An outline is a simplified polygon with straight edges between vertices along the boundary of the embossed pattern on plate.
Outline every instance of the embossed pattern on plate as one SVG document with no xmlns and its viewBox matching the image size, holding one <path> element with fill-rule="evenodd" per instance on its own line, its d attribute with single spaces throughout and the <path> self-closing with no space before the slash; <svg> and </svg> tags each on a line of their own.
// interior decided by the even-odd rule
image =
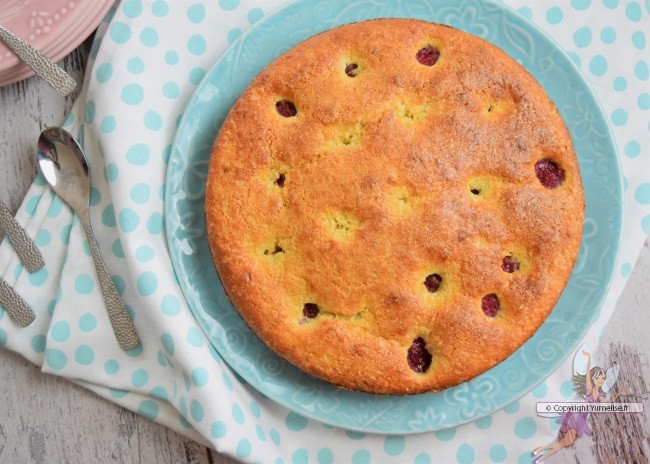
<svg viewBox="0 0 650 464">
<path fill-rule="evenodd" d="M 455 426 L 487 415 L 509 404 L 531 390 L 554 370 L 573 350 L 597 315 L 611 281 L 620 243 L 622 216 L 622 185 L 620 167 L 607 122 L 600 105 L 575 66 L 553 41 L 533 25 L 503 5 L 481 0 L 401 0 L 316 1 L 296 0 L 253 25 L 217 62 L 198 87 L 188 105 L 177 132 L 168 167 L 165 208 L 167 236 L 174 269 L 192 312 L 218 352 L 245 380 L 271 399 L 303 415 L 343 428 L 368 432 L 405 434 L 437 430 Z M 500 47 L 526 67 L 544 87 L 567 123 L 577 151 L 585 189 L 586 218 L 579 258 L 566 289 L 553 312 L 534 336 L 504 362 L 473 380 L 442 392 L 405 397 L 381 396 L 342 390 L 306 374 L 276 356 L 250 331 L 229 302 L 212 264 L 205 235 L 204 212 L 204 187 L 211 147 L 222 122 L 233 103 L 258 72 L 280 54 L 306 38 L 337 25 L 378 17 L 413 17 L 447 24 L 482 37 Z"/>
</svg>

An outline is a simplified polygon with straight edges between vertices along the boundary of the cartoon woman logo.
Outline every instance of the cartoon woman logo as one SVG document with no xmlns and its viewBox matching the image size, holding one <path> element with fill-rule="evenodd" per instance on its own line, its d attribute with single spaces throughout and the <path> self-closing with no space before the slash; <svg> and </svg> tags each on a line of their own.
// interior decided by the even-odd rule
<svg viewBox="0 0 650 464">
<path fill-rule="evenodd" d="M 592 366 L 592 354 L 587 346 L 583 345 L 574 358 L 573 369 L 574 374 L 572 378 L 574 389 L 588 403 L 598 403 L 606 401 L 606 393 L 613 387 L 618 377 L 620 367 L 616 365 L 605 371 L 602 367 Z M 542 414 L 547 417 L 558 417 L 556 420 L 560 425 L 556 441 L 548 445 L 537 447 L 531 455 L 538 457 L 533 462 L 538 463 L 547 459 L 561 449 L 572 445 L 577 438 L 585 434 L 591 436 L 592 432 L 589 426 L 589 412 L 566 412 L 561 414 Z M 614 402 L 621 396 L 627 396 L 627 391 L 610 397 L 609 402 Z"/>
</svg>

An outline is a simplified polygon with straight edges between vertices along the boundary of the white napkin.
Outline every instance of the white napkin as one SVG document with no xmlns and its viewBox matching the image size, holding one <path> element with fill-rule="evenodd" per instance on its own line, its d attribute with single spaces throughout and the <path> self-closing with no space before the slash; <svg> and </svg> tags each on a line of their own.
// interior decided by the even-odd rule
<svg viewBox="0 0 650 464">
<path fill-rule="evenodd" d="M 568 361 L 532 393 L 484 419 L 449 430 L 410 436 L 388 436 L 347 432 L 302 417 L 275 404 L 240 379 L 209 344 L 189 310 L 174 275 L 167 248 L 163 223 L 165 175 L 176 126 L 193 90 L 210 66 L 242 31 L 281 4 L 285 0 L 153 1 L 123 0 L 100 27 L 92 51 L 83 92 L 64 125 L 82 142 L 92 170 L 91 218 L 100 247 L 142 339 L 141 347 L 124 354 L 115 342 L 98 288 L 87 242 L 76 218 L 38 176 L 16 216 L 44 253 L 46 268 L 32 275 L 25 272 L 7 241 L 0 248 L 0 271 L 34 309 L 38 319 L 29 327 L 21 330 L 0 310 L 0 344 L 20 354 L 47 372 L 71 379 L 96 393 L 227 454 L 246 461 L 339 462 L 427 462 L 455 459 L 459 462 L 529 462 L 531 450 L 554 439 L 558 424 L 535 415 L 535 402 L 561 400 L 571 371 Z M 504 0 L 549 33 L 577 61 L 610 117 L 626 178 L 624 233 L 619 269 L 600 315 L 584 340 L 595 348 L 638 255 L 642 243 L 650 228 L 650 144 L 647 42 L 650 34 L 650 6 L 634 1 L 540 1 Z"/>
</svg>

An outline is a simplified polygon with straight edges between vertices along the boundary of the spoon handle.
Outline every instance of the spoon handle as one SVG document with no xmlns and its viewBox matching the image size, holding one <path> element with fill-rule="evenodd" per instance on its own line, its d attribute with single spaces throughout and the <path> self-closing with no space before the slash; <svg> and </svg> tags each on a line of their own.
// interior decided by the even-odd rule
<svg viewBox="0 0 650 464">
<path fill-rule="evenodd" d="M 43 79 L 59 93 L 64 97 L 69 94 L 76 88 L 77 84 L 75 80 L 62 69 L 42 54 L 37 50 L 1 25 L 0 26 L 0 39 L 23 61 L 39 76 Z"/>
<path fill-rule="evenodd" d="M 34 273 L 43 267 L 44 263 L 42 255 L 32 240 L 14 218 L 10 211 L 5 204 L 0 201 L 0 231 L 4 230 L 12 244 L 20 260 L 29 273 Z"/>
<path fill-rule="evenodd" d="M 0 276 L 0 305 L 2 305 L 9 314 L 12 319 L 21 327 L 26 327 L 32 323 L 36 317 L 34 313 L 20 295 Z"/>
<path fill-rule="evenodd" d="M 120 346 L 124 350 L 133 349 L 140 344 L 134 325 L 118 292 L 113 282 L 102 258 L 93 233 L 89 220 L 80 218 L 89 243 L 101 289 L 103 298 L 106 305 L 110 321 L 115 335 Z"/>
</svg>

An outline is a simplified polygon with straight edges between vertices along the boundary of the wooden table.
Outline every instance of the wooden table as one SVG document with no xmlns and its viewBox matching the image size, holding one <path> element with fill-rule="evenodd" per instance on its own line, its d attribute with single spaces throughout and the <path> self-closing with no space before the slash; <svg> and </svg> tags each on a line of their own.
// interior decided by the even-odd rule
<svg viewBox="0 0 650 464">
<path fill-rule="evenodd" d="M 0 350 L 0 462 L 15 463 L 111 462 L 126 463 L 230 463 L 234 461 L 97 396 L 61 378 L 42 374 L 38 367 L 7 351 Z M 36 172 L 34 157 L 37 136 L 44 127 L 62 123 L 77 95 L 63 99 L 38 78 L 29 79 L 0 89 L 0 199 L 14 211 L 19 207 Z M 630 379 L 622 379 L 624 388 L 639 393 L 648 391 L 644 378 L 650 381 L 650 371 L 646 357 L 650 350 L 650 338 L 647 333 L 650 323 L 650 249 L 647 242 L 596 355 L 601 360 L 618 361 Z M 632 462 L 629 456 L 637 456 L 636 462 L 648 463 L 650 424 L 647 416 L 640 419 L 640 424 L 624 424 L 627 430 L 610 433 L 595 444 L 590 438 L 579 439 L 574 446 L 558 453 L 550 462 L 593 462 L 596 455 L 603 462 Z M 82 82 L 90 40 L 64 59 L 63 66 Z M 650 408 L 646 399 L 646 409 Z"/>
</svg>

